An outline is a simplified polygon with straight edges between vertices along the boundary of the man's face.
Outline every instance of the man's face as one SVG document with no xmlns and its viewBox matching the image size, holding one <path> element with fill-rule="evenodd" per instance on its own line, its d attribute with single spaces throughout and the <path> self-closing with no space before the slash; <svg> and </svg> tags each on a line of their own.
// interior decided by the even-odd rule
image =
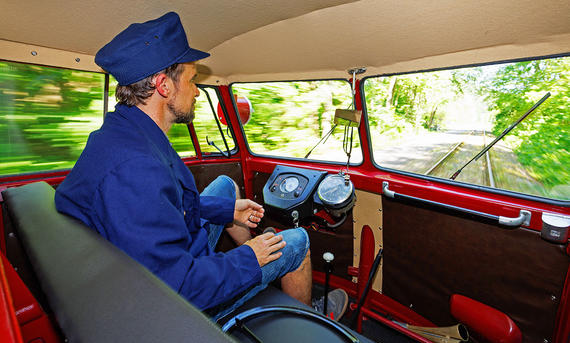
<svg viewBox="0 0 570 343">
<path fill-rule="evenodd" d="M 175 85 L 176 89 L 172 97 L 167 104 L 168 108 L 174 117 L 174 122 L 188 124 L 194 119 L 194 112 L 196 99 L 195 98 L 199 96 L 199 92 L 198 88 L 194 82 L 196 75 L 196 66 L 192 63 L 184 63 L 183 65 L 184 69 Z"/>
</svg>

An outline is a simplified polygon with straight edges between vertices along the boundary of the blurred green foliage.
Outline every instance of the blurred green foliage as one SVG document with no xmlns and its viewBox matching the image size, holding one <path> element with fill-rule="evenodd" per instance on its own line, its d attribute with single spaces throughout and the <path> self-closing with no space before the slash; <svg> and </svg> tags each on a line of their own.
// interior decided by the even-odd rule
<svg viewBox="0 0 570 343">
<path fill-rule="evenodd" d="M 104 75 L 99 73 L 84 72 L 16 63 L 0 62 L 0 175 L 71 168 L 82 151 L 90 132 L 100 127 L 103 119 Z"/>
<path fill-rule="evenodd" d="M 509 133 L 509 142 L 514 149 L 520 161 L 535 178 L 558 195 L 563 196 L 564 189 L 558 190 L 560 185 L 567 187 L 565 192 L 570 192 L 570 58 L 566 57 L 509 64 L 500 68 L 494 77 L 487 79 L 479 90 L 479 94 L 486 96 L 490 109 L 495 115 L 495 123 L 492 131 L 497 135 L 501 133 L 527 111 L 542 97 L 549 91 L 552 95 L 534 112 Z M 570 197 L 567 193 L 566 198 Z"/>
<path fill-rule="evenodd" d="M 347 109 L 352 105 L 350 84 L 345 81 L 332 80 L 318 81 L 274 82 L 256 83 L 238 83 L 231 86 L 235 95 L 247 97 L 250 101 L 254 111 L 249 122 L 245 125 L 244 129 L 250 149 L 257 154 L 285 157 L 303 158 L 332 127 L 336 108 Z M 347 157 L 342 148 L 343 128 L 337 127 L 331 136 L 323 143 L 319 144 L 308 159 L 342 162 L 346 163 Z M 355 130 L 351 162 L 358 163 L 362 161 L 362 154 L 357 130 Z"/>
<path fill-rule="evenodd" d="M 455 99 L 455 94 L 448 91 L 452 87 L 450 70 L 441 72 L 418 73 L 366 79 L 364 90 L 366 97 L 366 104 L 369 117 L 370 131 L 373 136 L 372 140 L 383 146 L 391 143 L 387 141 L 397 142 L 411 134 L 417 135 L 418 133 L 441 128 L 447 112 L 445 105 Z"/>
</svg>

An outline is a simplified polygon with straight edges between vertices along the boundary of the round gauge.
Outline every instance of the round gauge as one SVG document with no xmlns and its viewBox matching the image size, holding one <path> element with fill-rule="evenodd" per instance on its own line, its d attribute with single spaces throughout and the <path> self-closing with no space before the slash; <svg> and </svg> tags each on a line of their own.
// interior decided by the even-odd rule
<svg viewBox="0 0 570 343">
<path fill-rule="evenodd" d="M 347 183 L 345 179 L 342 175 L 336 174 L 334 175 L 328 175 L 320 184 L 317 190 L 318 196 L 323 203 L 327 205 L 337 206 L 342 204 L 348 200 L 354 195 L 354 189 L 353 184 L 349 180 Z"/>
<path fill-rule="evenodd" d="M 299 180 L 297 177 L 293 176 L 289 176 L 284 179 L 280 185 L 279 188 L 283 193 L 289 193 L 295 190 L 299 185 Z"/>
</svg>

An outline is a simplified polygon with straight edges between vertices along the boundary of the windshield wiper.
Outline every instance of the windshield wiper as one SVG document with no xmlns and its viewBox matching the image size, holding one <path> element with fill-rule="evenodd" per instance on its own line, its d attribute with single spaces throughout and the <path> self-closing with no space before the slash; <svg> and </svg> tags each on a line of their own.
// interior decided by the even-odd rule
<svg viewBox="0 0 570 343">
<path fill-rule="evenodd" d="M 494 140 L 488 145 L 483 148 L 483 149 L 464 165 L 451 176 L 450 179 L 455 180 L 458 175 L 462 172 L 462 170 L 475 160 L 477 160 L 483 155 L 495 144 L 505 136 L 529 115 L 549 97 L 552 93 L 548 92 L 536 103 L 522 116 L 519 119 L 506 129 Z"/>
<path fill-rule="evenodd" d="M 209 140 L 208 136 L 206 136 L 206 138 L 207 144 L 212 146 L 218 150 L 222 155 L 228 158 L 230 158 L 231 155 L 229 147 L 226 140 L 225 136 L 221 127 L 221 125 L 217 116 L 212 102 L 210 96 L 206 90 L 204 90 L 204 94 L 205 93 L 207 98 L 213 115 L 217 125 L 223 141 L 227 152 L 223 152 L 214 142 Z"/>
<path fill-rule="evenodd" d="M 324 143 L 333 132 L 338 125 L 339 124 L 335 124 L 317 143 L 315 145 L 305 156 L 304 158 L 307 159 L 316 147 L 322 142 Z"/>
</svg>

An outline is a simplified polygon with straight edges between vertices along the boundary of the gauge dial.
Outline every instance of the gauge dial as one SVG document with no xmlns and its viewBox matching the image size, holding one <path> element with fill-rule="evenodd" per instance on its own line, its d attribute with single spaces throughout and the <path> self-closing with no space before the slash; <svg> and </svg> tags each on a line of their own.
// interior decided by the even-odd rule
<svg viewBox="0 0 570 343">
<path fill-rule="evenodd" d="M 353 190 L 354 190 L 352 182 L 346 182 L 343 176 L 337 174 L 335 175 L 328 175 L 320 184 L 317 191 L 319 197 L 325 204 L 330 205 L 339 205 L 349 199 L 353 194 Z"/>
<path fill-rule="evenodd" d="M 288 176 L 290 177 L 285 178 L 279 186 L 279 189 L 284 193 L 289 193 L 295 190 L 299 185 L 299 180 L 297 177 L 293 176 Z"/>
</svg>

